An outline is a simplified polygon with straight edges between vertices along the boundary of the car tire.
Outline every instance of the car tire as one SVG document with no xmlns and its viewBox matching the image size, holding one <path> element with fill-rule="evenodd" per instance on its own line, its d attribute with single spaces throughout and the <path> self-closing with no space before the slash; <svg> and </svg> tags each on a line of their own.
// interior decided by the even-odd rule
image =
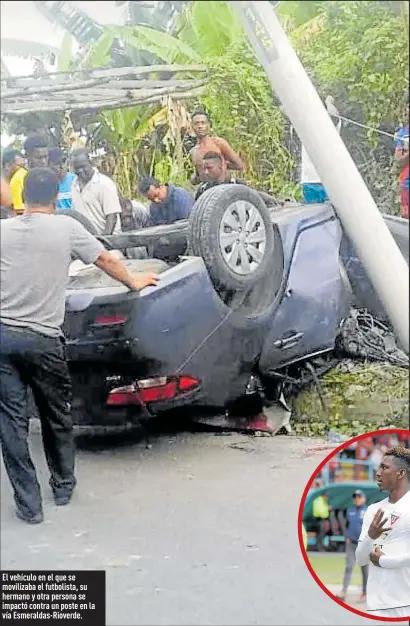
<svg viewBox="0 0 410 626">
<path fill-rule="evenodd" d="M 246 292 L 270 275 L 274 280 L 274 288 L 278 289 L 283 279 L 283 252 L 279 231 L 276 225 L 272 223 L 270 212 L 257 192 L 247 186 L 234 184 L 216 186 L 204 193 L 194 205 L 190 218 L 189 247 L 193 254 L 202 257 L 217 291 L 230 292 Z M 249 231 L 244 230 L 249 227 Z"/>
<path fill-rule="evenodd" d="M 57 215 L 66 215 L 74 219 L 83 225 L 89 233 L 93 235 L 98 235 L 96 230 L 89 220 L 77 211 L 70 209 L 63 209 L 58 211 Z"/>
</svg>

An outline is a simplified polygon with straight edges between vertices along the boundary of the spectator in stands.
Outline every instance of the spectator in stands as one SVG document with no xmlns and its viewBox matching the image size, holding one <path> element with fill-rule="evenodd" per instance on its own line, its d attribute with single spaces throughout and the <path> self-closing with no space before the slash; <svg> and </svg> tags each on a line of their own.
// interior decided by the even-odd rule
<svg viewBox="0 0 410 626">
<path fill-rule="evenodd" d="M 82 148 L 72 152 L 72 168 L 77 177 L 72 186 L 72 208 L 82 214 L 92 225 L 97 235 L 108 235 L 121 233 L 121 215 L 122 211 L 116 185 L 111 179 L 92 166 L 88 152 Z"/>
<path fill-rule="evenodd" d="M 326 492 L 316 497 L 313 503 L 313 514 L 316 524 L 317 543 L 316 546 L 319 552 L 325 551 L 325 547 L 323 542 L 327 532 L 330 521 L 330 516 L 331 508 L 328 502 L 328 495 Z"/>
<path fill-rule="evenodd" d="M 156 225 L 170 224 L 188 217 L 194 203 L 194 200 L 191 194 L 183 188 L 168 184 L 162 185 L 155 177 L 147 176 L 140 181 L 139 188 L 140 193 L 151 201 L 149 212 L 149 225 L 153 226 Z"/>
<path fill-rule="evenodd" d="M 9 182 L 11 194 L 11 207 L 16 214 L 21 214 L 24 210 L 24 204 L 23 193 L 24 181 L 27 174 L 26 161 L 22 151 L 15 149 L 9 149 L 4 151 L 2 158 L 2 173 L 5 179 Z"/>
<path fill-rule="evenodd" d="M 56 172 L 59 179 L 58 192 L 56 206 L 56 212 L 63 210 L 68 210 L 72 209 L 72 188 L 75 178 L 75 174 L 69 171 L 68 157 L 61 148 L 56 147 L 49 150 L 49 166 Z"/>
<path fill-rule="evenodd" d="M 364 516 L 367 509 L 365 493 L 359 489 L 353 492 L 353 500 L 354 506 L 346 510 L 346 518 L 347 522 L 345 532 L 345 552 L 346 560 L 342 591 L 337 597 L 342 600 L 345 600 L 348 588 L 351 580 L 352 574 L 356 561 L 355 555 L 362 529 Z M 366 594 L 368 574 L 368 565 L 361 566 L 362 576 L 362 588 L 361 601 L 366 601 Z"/>
</svg>

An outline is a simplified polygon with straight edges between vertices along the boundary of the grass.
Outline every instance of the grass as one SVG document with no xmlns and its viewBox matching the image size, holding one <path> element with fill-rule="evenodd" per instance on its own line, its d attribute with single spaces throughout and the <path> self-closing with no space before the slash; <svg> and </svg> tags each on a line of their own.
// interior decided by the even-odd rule
<svg viewBox="0 0 410 626">
<path fill-rule="evenodd" d="M 342 586 L 345 567 L 345 561 L 344 554 L 336 555 L 329 554 L 323 555 L 309 554 L 309 560 L 313 569 L 322 582 L 328 585 L 338 585 Z M 361 568 L 356 564 L 354 568 L 350 585 L 361 585 Z"/>
</svg>

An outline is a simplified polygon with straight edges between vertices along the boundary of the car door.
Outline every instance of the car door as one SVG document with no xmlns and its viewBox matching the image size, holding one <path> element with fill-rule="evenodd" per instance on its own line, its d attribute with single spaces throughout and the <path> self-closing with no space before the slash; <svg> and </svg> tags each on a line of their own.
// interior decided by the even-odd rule
<svg viewBox="0 0 410 626">
<path fill-rule="evenodd" d="M 262 350 L 259 366 L 263 374 L 305 357 L 332 349 L 340 326 L 348 313 L 351 301 L 350 285 L 340 260 L 340 245 L 342 234 L 340 223 L 333 213 L 323 213 L 321 219 L 301 221 L 292 245 L 285 289 L 281 303 L 275 313 Z"/>
</svg>

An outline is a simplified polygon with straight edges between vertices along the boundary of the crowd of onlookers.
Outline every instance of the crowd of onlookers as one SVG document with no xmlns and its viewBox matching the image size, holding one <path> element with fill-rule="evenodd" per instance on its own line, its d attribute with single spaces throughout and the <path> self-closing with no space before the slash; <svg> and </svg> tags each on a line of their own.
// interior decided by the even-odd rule
<svg viewBox="0 0 410 626">
<path fill-rule="evenodd" d="M 330 482 L 344 482 L 348 478 L 355 480 L 373 480 L 376 472 L 385 453 L 390 448 L 399 445 L 410 448 L 410 436 L 403 432 L 401 433 L 393 432 L 370 437 L 362 438 L 348 446 L 328 463 L 323 475 Z M 354 463 L 349 463 L 349 461 L 354 461 Z"/>
<path fill-rule="evenodd" d="M 210 187 L 219 184 L 244 181 L 234 177 L 234 172 L 242 172 L 246 169 L 244 162 L 225 139 L 212 134 L 209 116 L 203 111 L 195 111 L 191 118 L 192 146 L 189 150 L 194 172 L 190 182 L 196 187 L 195 193 L 169 183 L 161 184 L 154 176 L 143 177 L 134 193 L 150 201 L 149 206 L 132 198 L 124 198 L 117 188 L 112 178 L 94 166 L 88 153 L 84 149 L 76 150 L 69 154 L 60 148 L 49 146 L 46 138 L 38 135 L 30 137 L 26 140 L 23 151 L 14 148 L 5 150 L 2 156 L 2 179 L 9 183 L 11 190 L 11 204 L 5 207 L 2 201 L 2 218 L 21 213 L 24 209 L 24 181 L 28 170 L 37 167 L 49 167 L 56 171 L 60 179 L 56 211 L 74 210 L 84 216 L 92 226 L 95 234 L 112 234 L 120 231 L 133 230 L 151 225 L 168 224 L 188 217 L 194 202 Z M 400 171 L 399 177 L 401 193 L 401 216 L 408 218 L 409 184 L 409 129 L 407 124 L 398 129 L 395 138 L 395 159 Z M 329 200 L 326 191 L 306 151 L 302 145 L 301 181 L 304 203 L 319 203 Z M 268 207 L 273 199 L 269 194 L 259 192 Z M 341 132 L 341 119 L 337 119 L 337 129 Z"/>
<path fill-rule="evenodd" d="M 95 167 L 89 154 L 82 148 L 68 153 L 59 147 L 49 146 L 46 138 L 39 135 L 29 137 L 25 142 L 23 150 L 7 149 L 2 155 L 2 178 L 10 185 L 11 197 L 7 204 L 2 200 L 2 217 L 17 215 L 24 211 L 24 182 L 29 171 L 35 168 L 51 168 L 58 176 L 59 180 L 56 212 L 75 211 L 84 218 L 83 223 L 91 226 L 94 235 L 111 234 L 144 227 L 171 223 L 188 217 L 194 203 L 205 190 L 214 185 L 233 181 L 232 172 L 244 170 L 244 163 L 225 139 L 212 135 L 208 114 L 202 111 L 196 111 L 191 119 L 195 142 L 190 151 L 194 174 L 191 182 L 198 186 L 195 193 L 169 183 L 161 184 L 154 176 L 144 176 L 139 182 L 139 187 L 134 193 L 150 201 L 148 205 L 134 199 L 123 197 L 112 178 Z"/>
</svg>

